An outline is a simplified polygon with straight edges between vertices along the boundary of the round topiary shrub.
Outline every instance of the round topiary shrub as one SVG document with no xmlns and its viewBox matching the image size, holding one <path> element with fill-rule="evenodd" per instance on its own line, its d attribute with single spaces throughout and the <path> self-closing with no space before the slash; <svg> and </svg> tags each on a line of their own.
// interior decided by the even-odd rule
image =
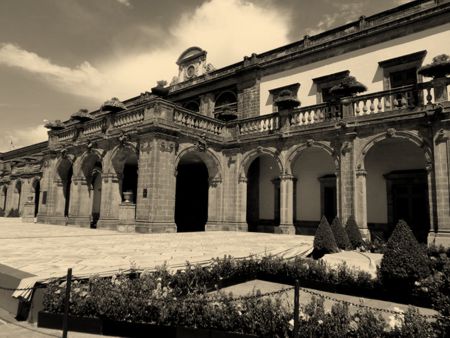
<svg viewBox="0 0 450 338">
<path fill-rule="evenodd" d="M 365 244 L 358 226 L 354 217 L 355 216 L 350 216 L 347 221 L 345 228 L 346 232 L 352 248 L 356 249 L 363 246 Z"/>
<path fill-rule="evenodd" d="M 336 216 L 333 221 L 331 225 L 331 228 L 337 245 L 339 249 L 341 249 L 346 250 L 351 248 L 350 242 L 347 234 L 341 223 L 340 219 Z"/>
<path fill-rule="evenodd" d="M 405 221 L 400 220 L 396 226 L 392 234 L 387 243 L 386 249 L 379 268 L 379 277 L 385 287 L 396 291 L 407 292 L 413 288 L 415 282 L 430 275 L 429 260 L 425 252 L 416 239 L 413 233 Z"/>
<path fill-rule="evenodd" d="M 334 237 L 333 232 L 325 216 L 323 216 L 319 225 L 316 231 L 314 239 L 314 245 L 313 258 L 319 258 L 325 254 L 330 253 L 335 253 L 339 251 Z"/>
</svg>

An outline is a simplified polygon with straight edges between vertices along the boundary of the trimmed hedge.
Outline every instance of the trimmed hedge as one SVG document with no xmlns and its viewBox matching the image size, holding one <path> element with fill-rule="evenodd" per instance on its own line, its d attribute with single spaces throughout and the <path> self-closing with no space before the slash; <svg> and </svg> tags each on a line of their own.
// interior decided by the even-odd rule
<svg viewBox="0 0 450 338">
<path fill-rule="evenodd" d="M 317 229 L 315 234 L 314 241 L 314 255 L 319 257 L 325 254 L 330 253 L 334 253 L 339 252 L 332 230 L 325 216 L 323 216 Z"/>
<path fill-rule="evenodd" d="M 387 243 L 386 249 L 379 268 L 379 277 L 385 287 L 400 292 L 408 292 L 414 288 L 414 283 L 430 275 L 430 261 L 423 247 L 419 244 L 410 228 L 405 221 L 400 220 L 396 226 L 392 234 Z"/>
<path fill-rule="evenodd" d="M 333 221 L 331 225 L 331 228 L 337 245 L 339 249 L 347 250 L 351 248 L 351 245 L 347 234 L 344 228 L 341 223 L 340 219 L 336 216 Z"/>
<path fill-rule="evenodd" d="M 359 228 L 353 215 L 348 218 L 345 228 L 346 231 L 352 248 L 355 249 L 362 247 L 366 244 L 365 243 L 360 232 Z"/>
</svg>

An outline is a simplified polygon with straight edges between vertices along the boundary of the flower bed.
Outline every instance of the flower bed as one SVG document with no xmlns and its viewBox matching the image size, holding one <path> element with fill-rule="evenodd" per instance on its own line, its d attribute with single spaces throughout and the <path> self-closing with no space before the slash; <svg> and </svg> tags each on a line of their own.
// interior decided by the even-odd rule
<svg viewBox="0 0 450 338">
<path fill-rule="evenodd" d="M 171 274 L 163 267 L 152 273 L 134 271 L 129 275 L 121 274 L 108 278 L 93 277 L 88 280 L 74 281 L 71 293 L 70 314 L 76 317 L 86 317 L 133 323 L 144 323 L 167 327 L 183 327 L 199 329 L 212 329 L 221 331 L 262 336 L 285 336 L 289 334 L 289 321 L 292 317 L 292 309 L 285 309 L 280 302 L 265 298 L 257 297 L 243 299 L 238 302 L 231 297 L 220 293 L 213 296 L 206 294 L 211 290 L 257 278 L 286 283 L 292 283 L 298 279 L 302 287 L 309 287 L 322 290 L 394 301 L 398 301 L 393 293 L 384 287 L 378 279 L 373 279 L 366 272 L 350 270 L 345 264 L 333 270 L 321 261 L 299 258 L 289 261 L 271 257 L 264 258 L 260 261 L 253 259 L 235 260 L 230 257 L 221 259 L 217 259 L 208 267 L 195 266 L 188 263 L 184 270 Z M 450 262 L 446 253 L 431 254 L 431 270 L 433 274 L 425 279 L 416 282 L 414 292 L 408 295 L 408 303 L 431 304 L 444 315 L 448 316 L 450 289 Z M 56 314 L 62 314 L 65 282 L 54 282 L 49 284 L 44 299 L 45 312 Z M 448 330 L 448 318 L 440 318 L 436 322 L 435 332 Z M 421 317 L 411 313 L 407 326 L 414 326 Z M 367 320 L 367 325 L 372 324 L 384 330 L 387 324 L 381 319 L 375 325 L 373 320 Z M 348 314 L 344 317 L 346 325 L 342 330 L 348 330 L 353 317 Z M 362 313 L 358 318 L 373 318 L 374 314 Z M 332 320 L 322 313 L 324 324 Z M 308 322 L 312 330 L 316 329 L 317 323 Z M 360 331 L 360 325 L 353 330 Z M 310 305 L 317 309 L 317 305 Z M 419 327 L 425 327 L 423 323 Z"/>
</svg>

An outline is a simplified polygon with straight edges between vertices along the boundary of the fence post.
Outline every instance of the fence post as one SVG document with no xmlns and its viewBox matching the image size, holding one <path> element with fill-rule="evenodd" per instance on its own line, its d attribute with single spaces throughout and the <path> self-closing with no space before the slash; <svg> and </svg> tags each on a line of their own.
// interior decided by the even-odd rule
<svg viewBox="0 0 450 338">
<path fill-rule="evenodd" d="M 300 306 L 299 297 L 299 293 L 300 289 L 298 280 L 295 281 L 294 296 L 294 323 L 293 336 L 294 338 L 298 338 L 299 336 L 299 310 Z"/>
<path fill-rule="evenodd" d="M 69 310 L 70 294 L 71 289 L 72 273 L 72 268 L 69 268 L 67 272 L 66 289 L 64 303 L 63 325 L 63 333 L 62 338 L 67 338 L 68 328 L 68 314 Z"/>
</svg>

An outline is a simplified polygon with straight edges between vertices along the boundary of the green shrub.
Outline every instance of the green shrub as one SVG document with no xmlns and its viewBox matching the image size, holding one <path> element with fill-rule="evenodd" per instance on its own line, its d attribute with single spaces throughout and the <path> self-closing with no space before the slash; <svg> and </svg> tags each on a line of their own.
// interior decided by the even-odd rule
<svg viewBox="0 0 450 338">
<path fill-rule="evenodd" d="M 324 254 L 331 253 L 335 253 L 339 251 L 334 237 L 333 232 L 325 216 L 323 216 L 317 229 L 315 234 L 314 241 L 314 252 L 317 257 L 323 256 Z"/>
<path fill-rule="evenodd" d="M 354 216 L 350 216 L 347 221 L 345 228 L 346 232 L 347 232 L 348 238 L 353 249 L 356 249 L 364 246 L 364 244 L 365 244 L 355 219 Z"/>
<path fill-rule="evenodd" d="M 331 225 L 331 228 L 337 245 L 339 249 L 341 249 L 346 250 L 351 248 L 350 242 L 347 234 L 341 223 L 340 219 L 336 216 L 333 221 Z"/>
<path fill-rule="evenodd" d="M 387 243 L 386 250 L 383 256 L 378 272 L 381 280 L 384 286 L 390 289 L 402 292 L 409 292 L 414 288 L 414 283 L 426 277 L 430 274 L 429 264 L 429 260 L 423 249 L 417 241 L 408 225 L 402 220 L 400 220 L 394 230 Z"/>
</svg>

